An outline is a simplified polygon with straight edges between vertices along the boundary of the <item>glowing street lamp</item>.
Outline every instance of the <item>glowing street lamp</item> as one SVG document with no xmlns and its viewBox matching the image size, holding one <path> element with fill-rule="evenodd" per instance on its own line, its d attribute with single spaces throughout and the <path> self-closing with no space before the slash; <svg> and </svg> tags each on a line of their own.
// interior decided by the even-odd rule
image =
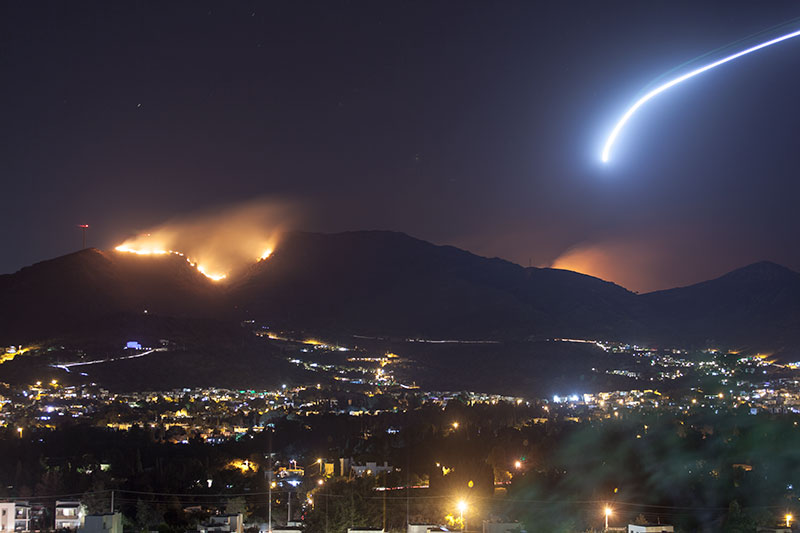
<svg viewBox="0 0 800 533">
<path fill-rule="evenodd" d="M 23 430 L 23 428 L 21 427 L 17 427 L 17 430 L 20 438 L 22 438 Z"/>
<path fill-rule="evenodd" d="M 785 523 L 787 528 L 791 528 L 791 523 L 793 519 L 793 515 L 788 513 L 785 516 Z"/>
<path fill-rule="evenodd" d="M 607 506 L 604 510 L 605 522 L 605 531 L 608 531 L 609 526 L 608 523 L 609 518 L 612 514 L 612 512 L 613 512 L 611 508 Z"/>
<path fill-rule="evenodd" d="M 323 459 L 321 458 L 317 458 L 313 463 L 309 464 L 306 468 L 309 469 L 312 467 L 318 467 L 320 476 L 321 475 L 323 475 Z"/>
<path fill-rule="evenodd" d="M 456 421 L 452 423 L 452 427 L 455 429 L 458 429 L 459 425 L 459 422 Z"/>
<path fill-rule="evenodd" d="M 514 464 L 514 465 L 517 470 L 521 469 L 522 465 L 522 463 L 520 460 L 516 460 Z"/>
<path fill-rule="evenodd" d="M 461 530 L 462 532 L 465 531 L 465 527 L 464 514 L 468 508 L 466 501 L 460 500 L 457 504 L 457 508 L 460 514 Z"/>
</svg>

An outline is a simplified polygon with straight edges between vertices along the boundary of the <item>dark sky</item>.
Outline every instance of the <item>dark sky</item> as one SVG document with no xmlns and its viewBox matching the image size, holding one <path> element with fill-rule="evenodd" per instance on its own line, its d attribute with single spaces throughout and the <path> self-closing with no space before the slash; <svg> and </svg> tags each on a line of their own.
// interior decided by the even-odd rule
<svg viewBox="0 0 800 533">
<path fill-rule="evenodd" d="M 90 245 L 105 248 L 119 243 L 125 236 L 174 216 L 263 196 L 288 198 L 303 206 L 303 228 L 312 230 L 389 229 L 525 264 L 574 266 L 639 291 L 695 282 L 764 258 L 800 270 L 798 201 L 800 157 L 800 38 L 743 58 L 672 89 L 646 105 L 624 131 L 607 168 L 598 159 L 604 136 L 645 85 L 687 60 L 800 16 L 797 2 L 708 3 L 663 1 L 541 2 L 380 1 L 326 2 L 3 2 L 0 6 L 0 168 L 3 209 L 1 273 L 80 247 L 79 223 L 91 223 Z"/>
</svg>

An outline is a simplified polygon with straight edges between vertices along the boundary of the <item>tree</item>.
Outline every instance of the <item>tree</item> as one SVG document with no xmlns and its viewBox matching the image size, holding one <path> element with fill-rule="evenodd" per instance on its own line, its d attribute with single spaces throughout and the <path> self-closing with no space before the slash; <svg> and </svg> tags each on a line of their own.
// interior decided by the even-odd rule
<svg viewBox="0 0 800 533">
<path fill-rule="evenodd" d="M 755 521 L 742 510 L 738 502 L 734 500 L 731 503 L 723 525 L 723 531 L 726 533 L 749 533 L 757 531 Z"/>
<path fill-rule="evenodd" d="M 150 504 L 140 499 L 137 501 L 136 508 L 136 524 L 140 530 L 149 530 L 154 526 L 158 526 L 162 520 L 161 514 Z"/>
<path fill-rule="evenodd" d="M 110 509 L 110 505 L 111 495 L 110 491 L 104 490 L 104 486 L 102 482 L 94 482 L 91 487 L 90 490 L 84 493 L 81 498 L 81 502 L 85 505 L 89 514 L 96 514 L 108 512 Z"/>
<path fill-rule="evenodd" d="M 225 514 L 237 514 L 241 513 L 244 516 L 247 512 L 246 501 L 244 497 L 238 496 L 227 500 L 225 508 Z"/>
<path fill-rule="evenodd" d="M 375 496 L 370 479 L 355 479 L 351 481 L 343 480 L 328 483 L 322 491 L 315 493 L 313 510 L 308 513 L 306 520 L 307 531 L 344 531 L 352 527 L 381 527 L 383 518 L 380 498 Z"/>
</svg>

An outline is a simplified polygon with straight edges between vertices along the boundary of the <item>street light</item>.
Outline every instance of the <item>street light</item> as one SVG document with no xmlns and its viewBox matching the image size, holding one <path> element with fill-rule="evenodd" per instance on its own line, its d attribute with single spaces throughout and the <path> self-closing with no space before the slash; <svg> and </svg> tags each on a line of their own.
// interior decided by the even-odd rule
<svg viewBox="0 0 800 533">
<path fill-rule="evenodd" d="M 607 506 L 604 510 L 605 522 L 605 531 L 608 531 L 609 526 L 608 523 L 609 518 L 612 514 L 612 510 L 611 508 Z"/>
<path fill-rule="evenodd" d="M 319 471 L 319 475 L 323 475 L 323 459 L 321 458 L 317 458 L 314 462 L 306 466 L 306 469 L 309 469 L 314 466 L 318 466 Z"/>
<path fill-rule="evenodd" d="M 464 500 L 460 500 L 457 504 L 457 508 L 460 514 L 461 529 L 462 533 L 466 529 L 465 527 L 464 514 L 467 510 L 468 506 Z"/>
<path fill-rule="evenodd" d="M 459 425 L 459 422 L 456 421 L 452 423 L 452 427 L 455 429 L 458 429 Z"/>
<path fill-rule="evenodd" d="M 17 427 L 18 435 L 19 433 L 19 438 L 22 438 L 23 428 L 21 427 Z"/>
<path fill-rule="evenodd" d="M 785 520 L 786 526 L 787 528 L 791 528 L 791 522 L 793 519 L 793 515 L 788 513 L 785 516 Z"/>
<path fill-rule="evenodd" d="M 522 463 L 520 460 L 516 460 L 514 464 L 514 465 L 517 470 L 521 469 L 522 465 Z"/>
</svg>

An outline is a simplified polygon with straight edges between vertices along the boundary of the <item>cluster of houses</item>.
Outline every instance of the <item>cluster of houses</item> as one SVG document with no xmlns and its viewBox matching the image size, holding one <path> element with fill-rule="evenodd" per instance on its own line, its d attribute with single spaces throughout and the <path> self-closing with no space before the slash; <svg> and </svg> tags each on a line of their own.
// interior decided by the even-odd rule
<svg viewBox="0 0 800 533">
<path fill-rule="evenodd" d="M 122 517 L 120 513 L 95 514 L 87 514 L 85 506 L 78 501 L 68 501 L 60 500 L 56 502 L 53 527 L 56 530 L 70 530 L 82 533 L 122 533 Z M 15 501 L 11 502 L 0 502 L 0 533 L 22 533 L 43 528 L 41 521 L 43 510 L 42 506 L 33 506 L 25 501 Z M 38 526 L 34 527 L 37 518 L 40 518 Z"/>
<path fill-rule="evenodd" d="M 99 514 L 87 514 L 85 506 L 78 501 L 57 501 L 55 509 L 55 519 L 52 527 L 57 531 L 63 531 L 70 530 L 79 533 L 122 533 L 122 516 L 119 512 Z M 50 527 L 33 528 L 34 516 L 33 508 L 28 502 L 16 501 L 14 502 L 0 502 L 0 533 L 24 533 L 39 529 L 50 529 Z M 206 522 L 199 525 L 198 533 L 243 533 L 243 518 L 241 514 L 213 516 Z"/>
<path fill-rule="evenodd" d="M 24 533 L 41 530 L 70 531 L 81 533 L 123 533 L 122 514 L 118 512 L 98 514 L 88 514 L 84 505 L 79 501 L 66 501 L 58 500 L 55 506 L 54 523 L 45 525 L 41 522 L 42 506 L 33 506 L 27 501 L 0 502 L 0 533 Z M 212 516 L 198 527 L 198 533 L 243 533 L 243 514 L 224 515 Z"/>
<path fill-rule="evenodd" d="M 100 514 L 87 514 L 85 506 L 79 501 L 66 501 L 60 500 L 56 502 L 53 527 L 56 531 L 70 530 L 79 533 L 122 533 L 122 516 L 119 512 Z M 40 523 L 34 528 L 37 513 L 41 510 L 41 506 L 35 506 L 23 501 L 0 502 L 0 533 L 22 533 L 49 528 Z M 198 526 L 198 533 L 243 533 L 244 526 L 242 514 L 213 515 Z M 628 533 L 670 533 L 674 530 L 672 526 L 662 525 L 630 525 L 626 527 L 610 527 L 605 531 L 624 531 Z M 499 523 L 485 520 L 482 525 L 482 533 L 524 533 L 521 523 Z M 436 533 L 448 530 L 435 525 L 419 524 L 408 524 L 407 533 Z M 293 523 L 285 529 L 273 529 L 271 533 L 301 533 L 300 524 Z M 350 529 L 347 533 L 386 533 L 382 530 Z"/>
</svg>

